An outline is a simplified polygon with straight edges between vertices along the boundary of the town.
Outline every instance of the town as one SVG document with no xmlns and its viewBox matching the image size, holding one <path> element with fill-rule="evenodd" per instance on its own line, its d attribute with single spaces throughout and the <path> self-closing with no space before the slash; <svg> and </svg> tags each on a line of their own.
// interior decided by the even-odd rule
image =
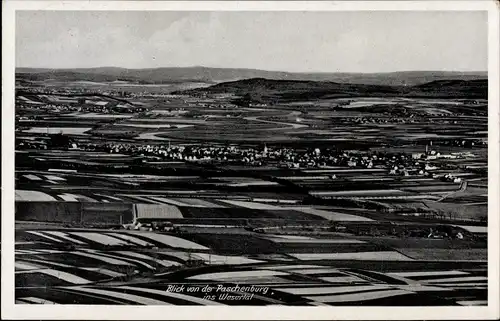
<svg viewBox="0 0 500 321">
<path fill-rule="evenodd" d="M 126 11 L 74 13 L 56 10 L 52 14 L 20 12 L 16 16 L 16 38 L 14 173 L 14 211 L 2 216 L 15 219 L 15 304 L 129 305 L 326 306 L 402 306 L 488 306 L 488 278 L 488 224 L 497 217 L 488 214 L 491 204 L 491 147 L 487 72 L 456 69 L 470 63 L 481 39 L 480 26 L 462 27 L 463 18 L 449 24 L 440 22 L 448 15 L 442 12 L 434 23 L 423 21 L 430 13 L 367 11 L 361 15 L 356 12 L 273 12 L 225 12 Z M 387 46 L 398 38 L 402 45 Z M 30 29 L 42 30 L 36 37 Z M 115 65 L 130 67 L 87 67 Z M 82 19 L 89 22 L 76 28 Z"/>
</svg>

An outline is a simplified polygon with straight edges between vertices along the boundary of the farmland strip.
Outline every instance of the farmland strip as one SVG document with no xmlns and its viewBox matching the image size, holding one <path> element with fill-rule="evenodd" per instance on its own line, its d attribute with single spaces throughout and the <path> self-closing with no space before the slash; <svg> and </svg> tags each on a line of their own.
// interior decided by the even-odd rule
<svg viewBox="0 0 500 321">
<path fill-rule="evenodd" d="M 181 198 L 177 200 L 187 204 L 188 204 L 192 206 L 194 205 L 198 205 L 202 207 L 213 208 L 223 208 L 223 206 L 214 203 L 199 199 L 193 198 Z"/>
<path fill-rule="evenodd" d="M 488 301 L 486 300 L 468 300 L 464 301 L 457 301 L 457 303 L 463 306 L 481 306 L 488 305 Z"/>
<path fill-rule="evenodd" d="M 469 274 L 469 273 L 461 271 L 418 271 L 416 272 L 394 272 L 388 273 L 386 274 L 391 275 L 403 277 L 414 277 L 426 276 L 447 275 L 460 275 Z"/>
<path fill-rule="evenodd" d="M 331 268 L 327 268 L 325 269 L 288 269 L 287 272 L 291 272 L 296 273 L 308 275 L 321 274 L 327 274 L 325 273 L 332 274 L 334 273 L 339 274 L 343 274 L 337 269 Z"/>
<path fill-rule="evenodd" d="M 319 287 L 313 287 L 291 288 L 286 288 L 274 287 L 276 290 L 296 295 L 317 295 L 354 292 L 360 291 L 373 290 L 378 290 L 387 289 L 387 287 L 385 286 L 367 285 L 369 286 L 359 286 L 353 285 L 355 286 L 341 286 Z"/>
<path fill-rule="evenodd" d="M 350 294 L 332 295 L 319 296 L 305 297 L 308 299 L 321 302 L 328 303 L 342 302 L 363 301 L 378 299 L 396 296 L 410 294 L 414 293 L 402 290 L 385 290 L 387 291 L 382 291 L 363 293 Z"/>
<path fill-rule="evenodd" d="M 28 179 L 33 180 L 39 181 L 42 180 L 40 177 L 30 174 L 26 175 L 23 175 L 24 177 Z"/>
<path fill-rule="evenodd" d="M 114 271 L 108 269 L 97 267 L 78 267 L 70 265 L 55 262 L 38 260 L 39 259 L 29 259 L 30 262 L 37 262 L 47 264 L 45 265 L 57 266 L 65 268 L 69 268 L 80 269 L 88 271 L 97 272 L 111 277 L 115 277 L 124 276 L 125 274 Z"/>
<path fill-rule="evenodd" d="M 233 271 L 227 272 L 211 273 L 192 276 L 187 279 L 202 280 L 211 280 L 224 278 L 224 279 L 241 277 L 242 278 L 249 278 L 253 277 L 257 278 L 261 277 L 274 276 L 287 275 L 289 274 L 284 272 L 278 271 L 256 270 L 252 270 L 248 271 Z"/>
<path fill-rule="evenodd" d="M 74 252 L 68 252 L 71 254 L 80 255 L 78 256 L 83 256 L 96 259 L 103 262 L 114 265 L 125 265 L 132 266 L 134 265 L 130 263 L 125 261 L 107 257 L 100 255 L 83 252 L 76 251 Z"/>
<path fill-rule="evenodd" d="M 143 246 L 152 246 L 152 244 L 142 240 L 129 235 L 118 233 L 106 233 L 109 235 L 122 239 L 126 241 L 129 241 L 136 244 Z"/>
<path fill-rule="evenodd" d="M 38 249 L 39 254 L 56 254 L 65 253 L 64 251 L 58 250 L 41 249 Z"/>
<path fill-rule="evenodd" d="M 114 298 L 130 300 L 139 304 L 146 305 L 171 305 L 165 302 L 149 298 L 126 293 L 100 289 L 79 287 L 77 288 L 71 288 L 77 291 L 108 296 Z"/>
<path fill-rule="evenodd" d="M 69 273 L 58 270 L 50 269 L 38 269 L 40 270 L 36 270 L 22 271 L 16 272 L 16 274 L 37 273 L 41 273 L 52 276 L 64 281 L 74 284 L 87 284 L 92 282 L 88 280 Z"/>
<path fill-rule="evenodd" d="M 63 178 L 58 176 L 50 175 L 44 175 L 48 180 L 57 181 L 65 181 L 67 180 Z"/>
<path fill-rule="evenodd" d="M 116 251 L 115 253 L 123 254 L 123 255 L 137 258 L 141 258 L 147 260 L 153 261 L 162 265 L 166 267 L 170 267 L 174 265 L 179 265 L 178 263 L 159 259 L 139 253 L 130 251 Z"/>
<path fill-rule="evenodd" d="M 222 304 L 217 302 L 196 297 L 178 293 L 174 293 L 165 291 L 146 288 L 142 288 L 127 286 L 123 286 L 122 289 L 126 289 L 133 290 L 141 292 L 161 295 L 167 297 L 177 298 L 192 302 L 197 303 L 204 305 L 224 305 Z"/>
<path fill-rule="evenodd" d="M 153 196 L 149 197 L 149 198 L 159 202 L 164 203 L 171 205 L 186 207 L 202 207 L 204 206 L 193 205 L 181 202 L 175 200 L 162 197 L 158 197 Z"/>
<path fill-rule="evenodd" d="M 57 231 L 45 231 L 45 233 L 53 235 L 64 239 L 80 245 L 87 244 L 79 240 L 72 238 L 65 233 Z"/>
<path fill-rule="evenodd" d="M 208 250 L 208 248 L 199 244 L 180 238 L 164 234 L 150 233 L 139 233 L 127 232 L 127 234 L 135 235 L 152 240 L 159 242 L 170 247 L 174 247 L 191 249 L 204 250 Z"/>
<path fill-rule="evenodd" d="M 38 254 L 42 254 L 38 251 L 22 250 L 15 250 L 15 255 L 22 254 L 33 254 L 37 255 Z"/>
<path fill-rule="evenodd" d="M 301 212 L 308 214 L 319 216 L 331 221 L 373 221 L 373 220 L 362 216 L 347 214 L 342 213 L 323 210 L 307 207 L 289 207 L 289 209 Z"/>
<path fill-rule="evenodd" d="M 437 284 L 441 287 L 443 287 L 455 289 L 465 289 L 467 288 L 480 289 L 484 288 L 485 290 L 487 287 L 487 283 L 451 283 L 447 284 Z"/>
<path fill-rule="evenodd" d="M 307 243 L 312 244 L 316 243 L 327 244 L 366 244 L 366 242 L 358 240 L 350 239 L 312 239 L 308 240 L 294 239 L 278 239 L 271 237 L 267 239 L 274 241 L 272 242 L 281 243 Z"/>
<path fill-rule="evenodd" d="M 332 283 L 352 283 L 356 282 L 361 283 L 368 283 L 368 281 L 364 279 L 353 276 L 343 276 L 341 277 L 320 277 L 321 280 Z"/>
<path fill-rule="evenodd" d="M 95 242 L 105 245 L 126 245 L 127 243 L 121 240 L 105 234 L 100 233 L 84 232 L 70 232 L 70 234 L 78 236 L 89 240 Z"/>
<path fill-rule="evenodd" d="M 55 302 L 40 298 L 34 297 L 24 297 L 18 299 L 20 300 L 31 303 L 42 304 L 57 304 Z"/>
<path fill-rule="evenodd" d="M 104 197 L 117 201 L 123 201 L 123 200 L 117 197 L 112 196 L 108 195 L 106 195 L 94 193 L 94 195 L 102 197 Z"/>
<path fill-rule="evenodd" d="M 209 262 L 209 260 L 212 264 L 216 263 L 221 264 L 229 264 L 234 265 L 238 264 L 261 263 L 265 261 L 250 259 L 245 257 L 239 256 L 231 256 L 219 255 L 204 253 L 195 253 L 196 256 L 202 258 L 204 261 Z"/>
<path fill-rule="evenodd" d="M 315 239 L 311 237 L 292 235 L 288 235 L 270 234 L 266 234 L 266 237 L 276 238 L 280 238 L 294 240 L 315 240 Z"/>
<path fill-rule="evenodd" d="M 155 268 L 149 264 L 139 260 L 134 259 L 116 255 L 109 254 L 108 252 L 102 253 L 104 252 L 97 252 L 92 250 L 88 250 L 97 253 L 101 256 L 106 257 L 117 259 L 120 259 L 127 262 L 133 262 L 143 266 L 151 270 L 155 270 Z"/>
<path fill-rule="evenodd" d="M 45 267 L 38 266 L 23 262 L 20 262 L 16 260 L 15 265 L 15 269 L 26 270 L 35 270 L 44 269 Z"/>
<path fill-rule="evenodd" d="M 435 286 L 429 286 L 414 284 L 416 285 L 396 285 L 397 288 L 403 290 L 414 292 L 444 292 L 449 291 L 449 289 Z"/>
<path fill-rule="evenodd" d="M 123 194 L 123 196 L 125 196 L 129 198 L 141 201 L 146 203 L 147 204 L 152 204 L 150 203 L 157 204 L 162 204 L 161 202 L 155 201 L 151 199 L 148 199 L 148 198 L 135 195 L 131 195 Z"/>
<path fill-rule="evenodd" d="M 180 210 L 176 206 L 163 204 L 135 204 L 134 206 L 136 215 L 138 219 L 162 219 L 179 218 L 183 218 L 183 215 Z"/>
<path fill-rule="evenodd" d="M 65 201 L 74 202 L 78 202 L 78 196 L 73 194 L 65 193 L 63 194 L 57 195 Z"/>
<path fill-rule="evenodd" d="M 439 283 L 458 282 L 477 281 L 487 281 L 487 277 L 477 276 L 474 276 L 470 277 L 466 277 L 450 278 L 436 279 L 425 281 L 428 283 Z"/>
<path fill-rule="evenodd" d="M 246 208 L 254 209 L 271 210 L 279 210 L 283 209 L 281 207 L 265 204 L 255 202 L 243 201 L 232 200 L 218 199 L 218 201 L 223 202 L 228 204 Z"/>
<path fill-rule="evenodd" d="M 319 268 L 325 268 L 325 266 L 317 265 L 276 265 L 274 266 L 269 266 L 257 267 L 260 269 L 279 270 L 298 269 L 306 269 Z"/>
<path fill-rule="evenodd" d="M 57 201 L 57 199 L 50 195 L 42 192 L 29 190 L 17 190 L 16 188 L 15 193 L 15 197 L 16 201 Z"/>
<path fill-rule="evenodd" d="M 342 253 L 287 253 L 291 256 L 301 260 L 366 260 L 383 261 L 387 260 L 400 261 L 412 261 L 412 259 L 394 251 L 380 251 L 378 252 L 364 252 Z"/>
<path fill-rule="evenodd" d="M 58 239 L 48 236 L 41 232 L 33 231 L 25 231 L 28 233 L 42 237 L 50 240 L 55 242 L 62 243 L 62 241 Z"/>
</svg>

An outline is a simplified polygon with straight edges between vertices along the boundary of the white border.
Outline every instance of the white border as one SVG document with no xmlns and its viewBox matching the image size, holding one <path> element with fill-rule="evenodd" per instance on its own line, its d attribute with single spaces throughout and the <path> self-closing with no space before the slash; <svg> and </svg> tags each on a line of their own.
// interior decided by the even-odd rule
<svg viewBox="0 0 500 321">
<path fill-rule="evenodd" d="M 410 320 L 439 319 L 497 319 L 499 315 L 499 212 L 499 167 L 500 163 L 499 152 L 499 79 L 499 8 L 494 0 L 472 1 L 325 1 L 170 1 L 22 1 L 6 0 L 2 2 L 2 137 L 2 248 L 1 317 L 9 319 L 73 319 L 77 320 L 94 319 L 150 320 L 155 319 L 195 320 L 208 319 L 233 320 L 284 319 L 294 320 L 307 319 L 329 320 L 338 319 L 353 320 L 357 319 L 388 320 L 406 319 Z M 209 11 L 354 11 L 376 10 L 409 11 L 421 10 L 470 11 L 485 10 L 489 12 L 489 140 L 489 204 L 488 277 L 489 281 L 488 294 L 489 307 L 447 307 L 443 308 L 429 307 L 379 307 L 375 308 L 359 307 L 193 307 L 142 307 L 65 305 L 59 306 L 14 305 L 14 156 L 14 126 L 15 22 L 15 10 L 132 10 Z"/>
</svg>

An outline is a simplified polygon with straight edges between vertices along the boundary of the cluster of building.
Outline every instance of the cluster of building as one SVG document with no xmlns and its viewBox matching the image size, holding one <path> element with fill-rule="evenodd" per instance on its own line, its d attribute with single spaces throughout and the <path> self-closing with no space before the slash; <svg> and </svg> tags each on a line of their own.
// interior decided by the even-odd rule
<svg viewBox="0 0 500 321">
<path fill-rule="evenodd" d="M 39 104 L 35 105 L 27 103 L 23 104 L 24 103 L 19 103 L 21 104 L 16 104 L 20 107 L 28 107 L 32 109 L 43 110 L 47 111 L 60 112 L 66 112 L 77 111 L 78 107 L 69 105 L 53 104 Z"/>
<path fill-rule="evenodd" d="M 427 176 L 457 183 L 463 180 L 451 174 L 435 174 L 439 169 L 440 163 L 436 161 L 442 158 L 449 158 L 447 154 L 443 155 L 427 148 L 426 153 L 416 153 L 412 154 L 398 153 L 393 154 L 379 151 L 366 152 L 360 151 L 342 151 L 334 149 L 316 149 L 302 150 L 282 147 L 278 148 L 229 146 L 229 145 L 193 146 L 153 145 L 118 143 L 104 143 L 82 142 L 77 144 L 71 141 L 66 148 L 87 151 L 93 151 L 129 155 L 145 161 L 174 161 L 197 162 L 254 166 L 272 165 L 292 169 L 342 167 L 346 167 L 354 169 L 385 169 L 389 175 L 402 176 Z M 17 143 L 16 149 L 47 149 L 47 141 L 23 141 Z M 473 155 L 461 153 L 452 153 L 455 158 L 466 158 Z"/>
<path fill-rule="evenodd" d="M 388 168 L 391 175 L 407 175 L 411 172 L 416 171 L 423 175 L 437 168 L 428 164 L 427 160 L 431 158 L 417 158 L 404 154 L 390 155 L 380 152 L 340 151 L 333 149 L 320 149 L 300 150 L 288 148 L 270 148 L 266 146 L 262 148 L 229 146 L 184 146 L 125 144 L 117 144 L 113 143 L 101 145 L 91 144 L 78 146 L 81 148 L 112 153 L 128 154 L 136 156 L 153 157 L 159 160 L 184 161 L 206 161 L 231 163 L 240 165 L 259 166 L 270 164 L 286 168 L 303 168 L 335 166 L 366 169 L 377 168 Z M 428 156 L 432 156 L 436 151 L 430 151 Z"/>
<path fill-rule="evenodd" d="M 432 149 L 430 149 L 429 145 L 426 145 L 425 152 L 422 152 L 412 153 L 412 158 L 416 160 L 424 160 L 431 161 L 441 159 L 457 159 L 461 158 L 474 157 L 474 154 L 470 152 L 461 152 L 441 153 Z M 431 145 L 432 147 L 432 143 L 431 141 Z"/>
<path fill-rule="evenodd" d="M 126 92 L 125 96 L 121 96 L 123 97 L 132 98 L 154 98 L 152 99 L 161 98 L 166 98 L 164 99 L 173 98 L 178 98 L 182 96 L 178 95 L 175 95 L 170 93 L 164 92 L 160 92 L 140 91 L 136 91 L 132 92 Z"/>
<path fill-rule="evenodd" d="M 188 103 L 188 106 L 193 107 L 204 107 L 210 109 L 228 109 L 235 108 L 235 105 L 230 103 L 214 102 L 201 102 L 199 103 Z"/>
<path fill-rule="evenodd" d="M 122 103 L 103 101 L 90 101 L 84 99 L 78 100 L 73 104 L 61 104 L 30 102 L 23 102 L 21 101 L 16 103 L 17 108 L 27 108 L 55 112 L 92 112 L 105 114 L 122 113 L 136 113 L 148 111 L 148 108 Z"/>
<path fill-rule="evenodd" d="M 423 119 L 419 117 L 416 117 L 413 113 L 407 117 L 361 117 L 341 118 L 340 121 L 345 123 L 364 124 L 391 124 L 395 123 L 397 124 L 418 123 L 423 121 Z"/>
<path fill-rule="evenodd" d="M 105 94 L 94 89 L 90 89 L 83 87 L 74 88 L 56 87 L 51 87 L 43 86 L 37 87 L 33 86 L 27 87 L 20 86 L 16 86 L 16 89 L 22 90 L 24 92 L 36 94 L 46 94 L 53 95 L 60 94 L 64 95 L 75 94 L 87 94 L 98 93 Z"/>
<path fill-rule="evenodd" d="M 485 138 L 477 139 L 473 139 L 461 140 L 457 139 L 453 140 L 443 140 L 441 144 L 446 146 L 465 147 L 483 146 L 488 145 L 488 139 L 486 136 Z"/>
</svg>

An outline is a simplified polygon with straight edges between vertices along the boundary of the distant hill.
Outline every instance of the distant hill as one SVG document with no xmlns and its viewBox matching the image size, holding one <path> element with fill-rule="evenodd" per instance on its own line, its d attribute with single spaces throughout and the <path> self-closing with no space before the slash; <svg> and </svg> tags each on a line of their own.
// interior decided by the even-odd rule
<svg viewBox="0 0 500 321">
<path fill-rule="evenodd" d="M 208 87 L 178 92 L 177 93 L 196 95 L 215 94 L 233 94 L 241 97 L 238 102 L 244 103 L 255 102 L 264 102 L 268 103 L 344 97 L 359 97 L 366 96 L 379 97 L 390 96 L 413 97 L 458 98 L 468 98 L 487 99 L 487 80 L 440 80 L 414 86 L 396 86 L 374 85 L 308 81 L 273 80 L 260 78 L 254 78 L 239 81 L 222 83 Z"/>
<path fill-rule="evenodd" d="M 187 82 L 199 82 L 216 83 L 256 78 L 275 80 L 291 80 L 325 82 L 335 82 L 345 84 L 357 84 L 391 86 L 413 86 L 435 81 L 451 79 L 460 80 L 474 80 L 487 78 L 487 72 L 410 71 L 383 73 L 296 73 L 250 69 L 195 67 L 176 67 L 141 69 L 129 69 L 113 67 L 99 67 L 97 68 L 55 69 L 31 68 L 16 68 L 16 75 L 19 79 L 28 80 L 45 80 L 52 79 L 64 81 L 94 81 L 98 82 L 109 81 L 129 81 L 141 83 L 164 83 Z"/>
<path fill-rule="evenodd" d="M 454 94 L 486 99 L 488 95 L 488 82 L 486 79 L 470 80 L 467 81 L 463 80 L 459 80 L 453 79 L 451 80 L 444 80 L 434 81 L 427 83 L 415 86 L 410 89 L 409 94 L 415 93 L 413 94 L 432 93 L 437 94 L 439 93 L 451 95 Z"/>
</svg>

